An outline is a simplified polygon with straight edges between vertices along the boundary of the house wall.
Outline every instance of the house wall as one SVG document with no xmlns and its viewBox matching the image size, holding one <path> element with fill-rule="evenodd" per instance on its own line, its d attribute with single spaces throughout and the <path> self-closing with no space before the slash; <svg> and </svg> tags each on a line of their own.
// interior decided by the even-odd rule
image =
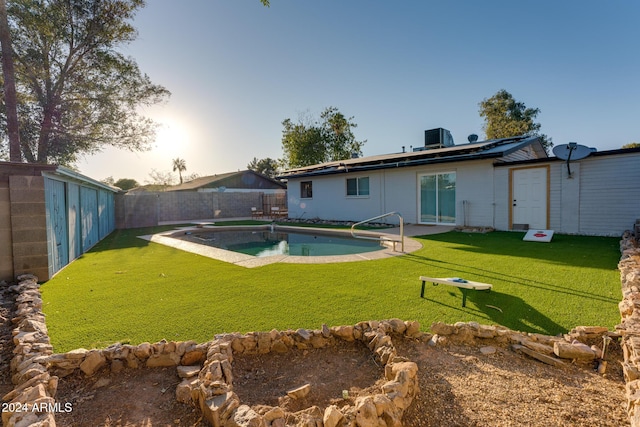
<svg viewBox="0 0 640 427">
<path fill-rule="evenodd" d="M 493 165 L 492 160 L 480 160 L 371 171 L 367 173 L 350 173 L 290 179 L 288 202 L 289 218 L 314 218 L 359 221 L 393 211 L 399 212 L 407 223 L 419 223 L 418 178 L 420 174 L 456 172 L 456 225 L 478 226 L 490 226 L 500 230 L 511 230 L 511 174 L 513 170 L 532 167 L 548 169 L 548 227 L 559 233 L 591 235 L 620 236 L 625 230 L 632 229 L 636 220 L 640 217 L 640 151 L 594 155 L 571 163 L 572 178 L 568 178 L 566 163 L 555 158 L 534 163 Z M 370 193 L 369 197 L 353 198 L 346 196 L 346 178 L 370 176 Z M 313 181 L 313 198 L 300 199 L 300 185 L 302 181 Z"/>
<path fill-rule="evenodd" d="M 569 179 L 566 163 L 555 159 L 526 166 L 520 165 L 495 167 L 496 214 L 495 229 L 506 230 L 510 229 L 509 216 L 510 208 L 509 191 L 509 171 L 523 167 L 549 167 L 549 228 L 559 233 L 589 235 L 620 236 L 625 230 L 632 229 L 636 220 L 640 218 L 640 155 L 640 151 L 608 155 L 594 155 L 581 160 L 571 162 L 570 166 L 572 175 Z"/>
<path fill-rule="evenodd" d="M 580 161 L 579 180 L 580 178 L 579 223 L 579 234 L 605 234 L 619 236 L 626 230 L 632 229 L 636 220 L 640 218 L 640 152 L 633 155 L 621 155 L 601 157 L 591 157 Z"/>
<path fill-rule="evenodd" d="M 314 218 L 359 221 L 393 211 L 401 213 L 405 222 L 414 223 L 419 222 L 418 201 L 418 177 L 422 174 L 449 172 L 456 172 L 456 220 L 458 225 L 463 225 L 466 217 L 469 225 L 479 226 L 491 224 L 493 217 L 493 166 L 490 160 L 478 160 L 425 166 L 407 167 L 395 169 L 384 169 L 368 172 L 350 173 L 290 179 L 288 185 L 288 202 L 289 218 Z M 369 177 L 370 193 L 369 197 L 346 197 L 346 178 Z M 300 183 L 305 181 L 313 181 L 313 198 L 301 198 Z M 462 214 L 466 206 L 467 215 Z M 388 221 L 393 222 L 393 216 Z"/>
</svg>

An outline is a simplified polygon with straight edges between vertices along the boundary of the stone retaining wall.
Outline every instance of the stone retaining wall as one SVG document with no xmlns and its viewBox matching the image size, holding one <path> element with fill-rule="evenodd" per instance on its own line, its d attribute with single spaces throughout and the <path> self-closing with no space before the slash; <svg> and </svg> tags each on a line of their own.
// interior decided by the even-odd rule
<svg viewBox="0 0 640 427">
<path fill-rule="evenodd" d="M 629 417 L 632 427 L 640 427 L 640 257 L 639 236 L 628 231 L 623 234 L 620 245 L 621 253 L 621 259 L 618 266 L 620 271 L 623 300 L 619 303 L 619 307 L 622 319 L 621 324 L 616 327 L 623 335 L 622 345 L 624 357 L 623 368 L 625 378 Z"/>
<path fill-rule="evenodd" d="M 402 415 L 418 392 L 417 364 L 398 356 L 390 334 L 400 334 L 411 337 L 420 336 L 419 323 L 393 320 L 361 322 L 353 326 L 324 327 L 320 330 L 274 331 L 266 333 L 230 334 L 217 337 L 210 345 L 204 366 L 196 376 L 184 379 L 177 389 L 177 399 L 183 402 L 196 401 L 208 422 L 214 426 L 248 426 L 285 427 L 285 418 L 289 424 L 333 427 L 345 425 L 365 427 L 388 426 L 401 426 Z M 257 411 L 243 404 L 233 390 L 232 358 L 234 354 L 245 354 L 286 353 L 294 348 L 300 349 L 323 348 L 334 345 L 337 340 L 359 341 L 368 346 L 379 363 L 384 366 L 386 382 L 381 387 L 381 393 L 356 398 L 353 405 L 340 408 L 332 405 L 322 410 L 315 406 L 292 414 L 286 413 L 281 407 L 260 406 Z M 312 386 L 308 384 L 289 392 L 289 396 L 294 398 L 304 397 Z"/>
<path fill-rule="evenodd" d="M 16 326 L 13 332 L 14 355 L 10 365 L 12 381 L 17 387 L 2 398 L 7 405 L 3 407 L 2 420 L 4 426 L 55 426 L 55 395 L 57 390 L 58 378 L 48 372 L 47 359 L 54 352 L 50 343 L 44 315 L 41 310 L 42 306 L 37 278 L 31 275 L 18 276 L 19 284 L 12 286 L 9 290 L 17 293 L 15 315 L 11 320 Z"/>
</svg>

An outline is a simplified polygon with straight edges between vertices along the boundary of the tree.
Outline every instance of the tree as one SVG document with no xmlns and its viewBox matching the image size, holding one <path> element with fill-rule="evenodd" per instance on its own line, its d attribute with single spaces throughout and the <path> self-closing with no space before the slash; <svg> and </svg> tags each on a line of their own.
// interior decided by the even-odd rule
<svg viewBox="0 0 640 427">
<path fill-rule="evenodd" d="M 112 175 L 108 177 L 103 179 L 101 182 L 108 185 L 112 185 L 112 187 L 115 183 L 115 181 Z"/>
<path fill-rule="evenodd" d="M 180 184 L 184 183 L 183 182 L 182 172 L 186 171 L 186 163 L 184 159 L 176 158 L 177 159 L 173 159 L 173 172 L 174 172 L 178 171 Z"/>
<path fill-rule="evenodd" d="M 24 0 L 8 3 L 9 23 L 12 37 L 20 127 L 21 153 L 28 162 L 72 164 L 79 155 L 95 153 L 107 145 L 136 151 L 149 148 L 155 137 L 155 122 L 139 114 L 139 107 L 153 105 L 166 99 L 170 93 L 163 87 L 152 83 L 147 75 L 142 73 L 133 59 L 120 53 L 117 49 L 133 41 L 138 35 L 130 23 L 138 9 L 145 6 L 144 0 Z"/>
<path fill-rule="evenodd" d="M 4 97 L 7 127 L 7 134 L 9 141 L 9 160 L 13 162 L 21 162 L 22 159 L 20 147 L 20 139 L 18 118 L 17 111 L 17 99 L 15 77 L 15 73 L 13 61 L 11 37 L 9 27 L 5 0 L 0 0 L 0 39 L 2 58 Z"/>
<path fill-rule="evenodd" d="M 121 189 L 126 191 L 139 186 L 139 183 L 134 179 L 124 178 L 122 178 L 115 181 L 113 185 L 120 188 Z"/>
<path fill-rule="evenodd" d="M 197 173 L 192 173 L 184 177 L 184 182 L 187 182 L 192 181 L 200 177 L 201 176 Z"/>
<path fill-rule="evenodd" d="M 260 173 L 269 177 L 273 178 L 277 175 L 278 171 L 278 161 L 267 157 L 259 160 L 255 156 L 252 161 L 247 165 L 247 169 Z"/>
<path fill-rule="evenodd" d="M 284 168 L 293 168 L 331 161 L 343 160 L 362 153 L 362 147 L 366 141 L 357 141 L 352 131 L 358 125 L 353 122 L 354 117 L 347 118 L 334 107 L 328 107 L 322 112 L 320 117 L 322 121 L 314 121 L 308 118 L 303 118 L 294 123 L 288 118 L 283 121 L 283 128 L 282 144 L 284 155 L 280 162 Z"/>
<path fill-rule="evenodd" d="M 630 143 L 629 143 L 622 146 L 621 148 L 625 149 L 628 148 L 640 148 L 640 143 L 634 142 Z"/>
<path fill-rule="evenodd" d="M 152 170 L 149 174 L 150 179 L 145 181 L 148 184 L 153 185 L 168 186 L 173 185 L 174 181 L 174 176 L 168 171 L 157 171 L 156 169 L 152 169 Z"/>
<path fill-rule="evenodd" d="M 531 136 L 541 136 L 544 148 L 548 151 L 553 145 L 551 139 L 545 135 L 539 133 L 541 125 L 533 121 L 541 111 L 537 108 L 526 108 L 525 104 L 521 102 L 517 102 L 510 93 L 502 89 L 490 98 L 484 100 L 479 104 L 480 108 L 479 113 L 485 120 L 483 127 L 486 135 L 486 139 L 498 139 L 524 135 Z"/>
</svg>

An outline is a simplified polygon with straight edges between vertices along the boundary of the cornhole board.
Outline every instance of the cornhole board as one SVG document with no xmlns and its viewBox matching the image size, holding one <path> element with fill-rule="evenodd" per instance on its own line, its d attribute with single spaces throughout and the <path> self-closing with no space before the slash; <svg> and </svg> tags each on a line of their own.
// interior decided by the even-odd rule
<svg viewBox="0 0 640 427">
<path fill-rule="evenodd" d="M 435 287 L 439 284 L 443 284 L 459 288 L 463 296 L 462 303 L 462 307 L 466 307 L 466 301 L 467 295 L 470 290 L 479 291 L 485 291 L 489 292 L 492 288 L 492 285 L 486 283 L 470 281 L 458 278 L 435 278 L 420 276 L 420 280 L 422 281 L 421 298 L 424 298 L 425 286 L 426 282 L 431 282 Z"/>
<path fill-rule="evenodd" d="M 551 241 L 553 236 L 554 232 L 553 230 L 544 230 L 530 229 L 526 234 L 523 239 L 524 241 L 543 242 L 547 243 Z"/>
</svg>

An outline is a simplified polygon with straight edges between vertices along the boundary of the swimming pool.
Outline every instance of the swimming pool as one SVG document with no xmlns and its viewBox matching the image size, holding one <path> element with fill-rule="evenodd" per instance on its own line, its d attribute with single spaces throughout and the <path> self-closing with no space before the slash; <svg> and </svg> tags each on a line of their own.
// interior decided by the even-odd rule
<svg viewBox="0 0 640 427">
<path fill-rule="evenodd" d="M 301 256 L 329 256 L 365 253 L 383 249 L 379 241 L 356 239 L 345 235 L 310 233 L 301 231 L 239 230 L 224 231 L 200 230 L 186 230 L 182 232 L 174 233 L 171 237 L 190 242 L 222 249 L 257 257 L 265 257 L 278 255 Z"/>
<path fill-rule="evenodd" d="M 382 259 L 397 256 L 415 251 L 423 246 L 416 239 L 404 238 L 404 251 L 395 250 L 393 243 L 389 240 L 381 245 L 378 241 L 366 240 L 356 240 L 360 243 L 365 242 L 370 246 L 366 249 L 358 248 L 358 250 L 345 255 L 326 255 L 314 256 L 310 251 L 308 255 L 264 255 L 260 257 L 204 244 L 202 239 L 197 243 L 183 239 L 183 237 L 204 232 L 220 233 L 242 231 L 250 233 L 257 232 L 270 231 L 272 226 L 227 226 L 223 227 L 206 225 L 197 225 L 138 237 L 148 241 L 206 257 L 248 268 L 254 268 L 276 263 L 312 264 L 342 262 L 352 262 Z M 334 236 L 352 238 L 349 230 L 306 228 L 276 225 L 273 231 L 304 234 L 305 238 L 309 236 Z M 379 237 L 384 236 L 388 239 L 398 238 L 393 233 L 383 232 L 367 232 L 366 234 L 372 237 Z"/>
</svg>

